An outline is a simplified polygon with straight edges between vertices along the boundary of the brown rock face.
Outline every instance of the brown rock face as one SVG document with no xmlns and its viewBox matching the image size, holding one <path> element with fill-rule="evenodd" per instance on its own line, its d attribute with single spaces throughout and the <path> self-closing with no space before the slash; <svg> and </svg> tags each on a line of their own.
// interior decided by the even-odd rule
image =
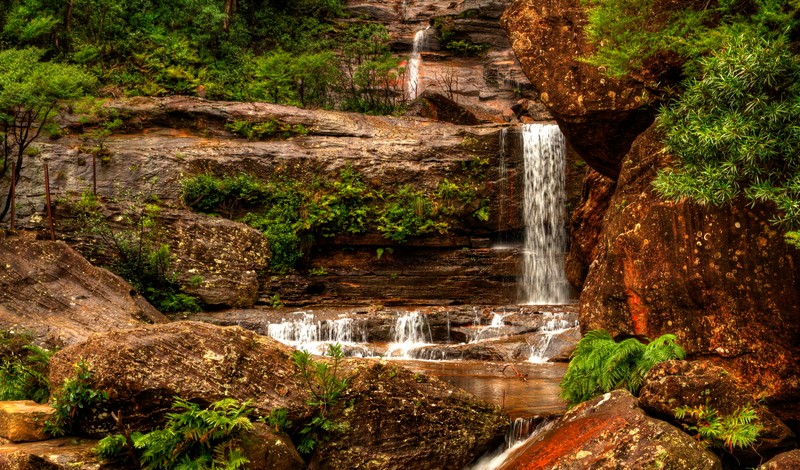
<svg viewBox="0 0 800 470">
<path fill-rule="evenodd" d="M 758 470 L 800 470 L 800 449 L 796 449 L 791 451 L 783 453 L 775 457 L 764 464 L 758 467 Z"/>
<path fill-rule="evenodd" d="M 0 329 L 21 329 L 33 333 L 38 340 L 57 345 L 70 344 L 84 340 L 92 333 L 140 326 L 148 322 L 164 322 L 169 321 L 138 295 L 131 295 L 132 287 L 117 276 L 104 269 L 94 267 L 77 252 L 62 242 L 38 241 L 29 235 L 21 236 L 0 234 Z"/>
<path fill-rule="evenodd" d="M 55 410 L 48 405 L 41 405 L 35 402 L 27 400 L 20 401 L 8 401 L 0 402 L 0 437 L 8 440 L 12 442 L 19 442 L 40 441 L 48 438 L 44 431 L 44 422 L 49 419 L 54 414 Z"/>
<path fill-rule="evenodd" d="M 615 182 L 595 171 L 590 171 L 584 179 L 581 200 L 577 207 L 572 211 L 570 225 L 570 249 L 567 255 L 565 266 L 567 277 L 571 285 L 579 292 L 582 288 L 591 264 L 597 255 L 598 243 L 608 207 L 612 196 L 616 188 Z"/>
<path fill-rule="evenodd" d="M 729 207 L 700 206 L 687 202 L 666 202 L 654 194 L 650 184 L 658 168 L 664 164 L 659 136 L 652 130 L 638 137 L 625 161 L 606 219 L 596 257 L 586 280 L 580 300 L 580 320 L 583 331 L 602 327 L 615 335 L 622 333 L 641 335 L 653 338 L 665 333 L 675 333 L 680 343 L 690 355 L 707 356 L 739 377 L 754 394 L 769 397 L 771 409 L 784 419 L 788 418 L 786 407 L 794 409 L 800 389 L 797 342 L 800 332 L 800 281 L 797 252 L 789 248 L 778 231 L 769 222 L 772 216 L 768 208 L 761 206 L 751 207 L 743 201 Z"/>
<path fill-rule="evenodd" d="M 705 449 L 692 438 L 667 423 L 647 416 L 637 405 L 637 400 L 627 391 L 617 390 L 594 399 L 580 404 L 568 411 L 555 427 L 540 438 L 526 444 L 500 468 L 501 470 L 566 469 L 607 469 L 662 468 L 691 470 L 698 469 L 721 469 L 721 463 L 713 453 Z"/>
<path fill-rule="evenodd" d="M 197 296 L 207 305 L 213 307 L 249 307 L 255 304 L 258 298 L 260 284 L 257 273 L 268 268 L 270 253 L 268 241 L 261 233 L 249 226 L 226 219 L 181 211 L 173 214 L 168 214 L 166 224 L 172 233 L 170 237 L 171 251 L 175 256 L 174 268 L 181 284 L 187 286 L 184 291 Z"/>
<path fill-rule="evenodd" d="M 731 415 L 741 408 L 750 405 L 757 411 L 762 429 L 753 448 L 734 449 L 733 454 L 744 466 L 754 466 L 765 459 L 796 446 L 796 439 L 791 430 L 753 397 L 744 391 L 741 384 L 724 369 L 707 362 L 699 361 L 668 361 L 654 366 L 646 377 L 639 395 L 639 405 L 649 413 L 675 422 L 674 411 L 677 407 L 691 407 L 706 406 L 716 409 L 721 417 Z M 690 416 L 685 416 L 679 423 L 694 426 L 698 425 L 698 420 Z"/>
<path fill-rule="evenodd" d="M 306 394 L 295 377 L 295 369 L 290 359 L 291 349 L 271 339 L 237 327 L 224 328 L 196 322 L 176 322 L 93 336 L 85 342 L 68 347 L 58 352 L 51 360 L 50 380 L 52 384 L 59 384 L 73 373 L 73 365 L 83 359 L 93 372 L 91 388 L 109 391 L 110 398 L 97 413 L 87 417 L 80 423 L 82 431 L 101 438 L 108 432 L 116 432 L 116 426 L 108 413 L 122 411 L 124 424 L 135 430 L 149 430 L 158 425 L 169 410 L 176 396 L 207 405 L 227 397 L 242 401 L 253 399 L 252 407 L 261 414 L 267 414 L 272 408 L 285 407 L 295 416 L 304 413 Z"/>
<path fill-rule="evenodd" d="M 501 21 L 508 33 L 514 50 L 526 75 L 538 92 L 540 99 L 553 115 L 570 143 L 592 168 L 606 176 L 616 180 L 623 158 L 634 139 L 653 122 L 653 111 L 644 107 L 651 101 L 642 83 L 648 79 L 638 80 L 628 79 L 617 80 L 606 77 L 598 68 L 576 60 L 590 54 L 594 49 L 585 39 L 584 28 L 587 22 L 585 10 L 579 0 L 517 0 L 505 12 Z"/>
<path fill-rule="evenodd" d="M 472 460 L 501 442 L 508 420 L 498 407 L 478 402 L 472 395 L 452 387 L 433 377 L 420 376 L 395 365 L 362 361 L 358 367 L 342 402 L 351 404 L 334 414 L 332 419 L 349 422 L 348 429 L 322 444 L 308 467 L 312 469 L 392 468 L 461 469 Z"/>
<path fill-rule="evenodd" d="M 89 470 L 112 469 L 99 462 L 97 458 L 90 450 L 97 445 L 97 440 L 78 439 L 70 437 L 29 443 L 0 445 L 0 468 L 4 470 Z"/>
</svg>

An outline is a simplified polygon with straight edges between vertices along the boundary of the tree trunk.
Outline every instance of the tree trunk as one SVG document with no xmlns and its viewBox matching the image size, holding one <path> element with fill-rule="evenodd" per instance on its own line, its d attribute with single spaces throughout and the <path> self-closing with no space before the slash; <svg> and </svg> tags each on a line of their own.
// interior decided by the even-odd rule
<svg viewBox="0 0 800 470">
<path fill-rule="evenodd" d="M 223 20 L 223 28 L 225 32 L 228 32 L 231 23 L 232 23 L 236 10 L 236 0 L 225 0 L 224 9 L 225 16 Z"/>
</svg>

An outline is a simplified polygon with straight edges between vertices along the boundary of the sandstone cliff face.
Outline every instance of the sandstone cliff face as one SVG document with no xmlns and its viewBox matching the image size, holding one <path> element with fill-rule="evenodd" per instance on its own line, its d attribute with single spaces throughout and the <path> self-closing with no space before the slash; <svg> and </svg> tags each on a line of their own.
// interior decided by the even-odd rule
<svg viewBox="0 0 800 470">
<path fill-rule="evenodd" d="M 515 303 L 520 254 L 518 249 L 495 250 L 490 247 L 501 237 L 519 240 L 524 223 L 522 216 L 523 167 L 519 127 L 463 126 L 406 118 L 379 117 L 256 103 L 210 102 L 192 98 L 174 97 L 162 99 L 140 98 L 107 103 L 125 119 L 128 134 L 116 134 L 103 143 L 108 155 L 97 166 L 97 193 L 104 201 L 109 221 L 118 219 L 127 200 L 157 201 L 172 253 L 176 255 L 175 269 L 184 288 L 212 307 L 248 307 L 256 303 L 268 303 L 276 293 L 286 305 L 326 304 L 331 305 L 387 304 L 437 305 L 471 303 Z M 274 276 L 267 272 L 271 248 L 254 228 L 223 218 L 191 213 L 180 200 L 182 178 L 204 172 L 231 175 L 246 172 L 264 180 L 285 176 L 309 183 L 314 177 L 335 178 L 343 168 L 357 170 L 371 187 L 388 192 L 407 183 L 432 193 L 445 178 L 473 178 L 478 197 L 463 206 L 468 214 L 480 197 L 488 200 L 489 220 L 467 217 L 453 221 L 448 234 L 424 237 L 399 244 L 373 232 L 358 236 L 318 237 L 303 267 L 293 276 Z M 73 206 L 92 185 L 92 159 L 77 136 L 80 124 L 75 116 L 64 116 L 73 128 L 73 135 L 41 143 L 42 157 L 28 160 L 18 192 L 18 226 L 24 229 L 46 228 L 42 163 L 49 163 L 57 231 L 96 260 L 90 249 L 93 241 L 78 233 Z M 249 141 L 226 131 L 224 124 L 238 120 L 271 121 L 306 127 L 308 135 L 277 140 Z M 572 193 L 576 200 L 582 171 L 569 165 Z M 311 268 L 325 275 L 306 276 Z M 190 286 L 193 277 L 203 281 Z M 498 170 L 502 159 L 505 172 Z"/>
<path fill-rule="evenodd" d="M 517 0 L 504 13 L 502 23 L 508 32 L 511 43 L 526 75 L 538 94 L 539 98 L 553 115 L 573 148 L 594 169 L 604 175 L 616 179 L 622 159 L 635 137 L 653 122 L 653 110 L 646 105 L 652 100 L 641 80 L 625 79 L 619 80 L 608 78 L 597 68 L 577 60 L 590 54 L 593 49 L 584 36 L 583 29 L 587 21 L 585 12 L 579 0 L 547 0 L 543 1 Z"/>
<path fill-rule="evenodd" d="M 633 334 L 655 337 L 664 333 L 675 333 L 691 355 L 708 357 L 736 373 L 752 391 L 769 398 L 777 408 L 783 407 L 781 417 L 797 417 L 791 403 L 800 393 L 800 380 L 797 374 L 800 301 L 797 252 L 786 246 L 780 233 L 770 224 L 771 208 L 738 203 L 731 207 L 703 207 L 687 202 L 666 202 L 653 193 L 651 183 L 658 169 L 669 163 L 657 134 L 649 128 L 653 116 L 642 84 L 655 77 L 669 75 L 670 64 L 658 64 L 634 77 L 618 81 L 607 79 L 598 69 L 576 60 L 592 51 L 583 34 L 587 14 L 576 0 L 525 1 L 517 0 L 502 18 L 524 70 L 561 127 L 570 143 L 592 168 L 616 181 L 615 185 L 596 178 L 590 179 L 580 208 L 573 214 L 572 251 L 569 266 L 571 283 L 584 288 L 580 298 L 581 329 L 605 328 L 614 334 Z"/>
</svg>

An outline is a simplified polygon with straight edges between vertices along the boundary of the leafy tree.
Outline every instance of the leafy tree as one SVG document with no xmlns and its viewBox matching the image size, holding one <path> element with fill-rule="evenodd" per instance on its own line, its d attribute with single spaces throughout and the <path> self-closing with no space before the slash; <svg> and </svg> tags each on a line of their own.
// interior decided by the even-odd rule
<svg viewBox="0 0 800 470">
<path fill-rule="evenodd" d="M 24 163 L 26 150 L 51 123 L 58 100 L 80 97 L 95 85 L 95 79 L 79 67 L 51 62 L 40 62 L 44 51 L 34 48 L 0 50 L 0 146 L 0 184 L 4 184 L 9 189 L 0 210 L 0 221 L 5 218 L 12 203 L 11 179 L 18 180 Z"/>
<path fill-rule="evenodd" d="M 663 335 L 646 345 L 635 338 L 629 338 L 617 343 L 606 330 L 591 330 L 578 342 L 561 385 L 561 397 L 565 399 L 570 406 L 574 405 L 615 389 L 624 388 L 634 393 L 638 392 L 645 375 L 654 365 L 668 360 L 685 358 L 685 352 L 676 342 L 676 336 L 669 334 Z"/>
<path fill-rule="evenodd" d="M 754 34 L 751 28 L 744 28 L 726 40 L 721 49 L 700 61 L 702 76 L 688 82 L 684 93 L 678 101 L 661 112 L 659 124 L 664 131 L 667 150 L 679 158 L 679 165 L 661 173 L 656 181 L 656 187 L 663 195 L 674 198 L 687 196 L 701 203 L 725 204 L 742 195 L 750 201 L 772 202 L 779 210 L 776 220 L 794 228 L 800 227 L 800 62 L 784 36 Z"/>
</svg>

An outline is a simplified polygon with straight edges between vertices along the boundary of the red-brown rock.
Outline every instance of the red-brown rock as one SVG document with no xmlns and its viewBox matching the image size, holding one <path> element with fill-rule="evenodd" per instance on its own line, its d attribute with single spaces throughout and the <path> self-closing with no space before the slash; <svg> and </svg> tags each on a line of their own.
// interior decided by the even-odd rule
<svg viewBox="0 0 800 470">
<path fill-rule="evenodd" d="M 520 448 L 499 470 L 504 470 L 615 469 L 663 468 L 692 470 L 699 469 L 722 469 L 718 458 L 690 437 L 668 423 L 647 416 L 637 405 L 637 400 L 627 391 L 617 390 L 578 405 L 567 412 L 554 428 Z"/>
<path fill-rule="evenodd" d="M 47 435 L 44 431 L 44 423 L 54 415 L 55 410 L 48 405 L 44 405 L 28 400 L 21 400 L 17 401 L 0 401 L 0 438 L 6 439 L 12 442 L 22 442 L 39 441 L 47 439 Z"/>
<path fill-rule="evenodd" d="M 572 147 L 596 170 L 607 177 L 616 178 L 623 158 L 635 137 L 653 122 L 653 109 L 644 107 L 652 100 L 642 83 L 642 77 L 635 80 L 629 77 L 619 80 L 606 77 L 600 69 L 578 60 L 594 51 L 583 33 L 587 22 L 585 9 L 578 0 L 517 0 L 504 13 L 501 22 L 508 33 L 514 50 L 526 75 L 538 92 L 538 96 L 555 118 Z M 643 72 L 643 78 L 650 73 Z"/>
<path fill-rule="evenodd" d="M 681 419 L 675 419 L 674 410 L 679 407 L 699 407 L 704 406 L 715 409 L 721 417 L 730 415 L 747 406 L 754 408 L 759 418 L 759 423 L 762 427 L 757 440 L 752 448 L 733 448 L 733 455 L 744 465 L 753 466 L 779 453 L 796 447 L 796 439 L 791 430 L 754 397 L 743 390 L 742 384 L 722 368 L 704 361 L 667 361 L 653 367 L 645 378 L 644 383 L 639 393 L 639 406 L 651 414 L 672 421 L 695 427 L 699 424 L 697 419 L 688 415 Z"/>
<path fill-rule="evenodd" d="M 791 451 L 783 453 L 773 458 L 764 464 L 758 467 L 758 470 L 800 470 L 800 449 L 796 449 Z"/>
<path fill-rule="evenodd" d="M 754 395 L 766 397 L 772 410 L 783 419 L 800 417 L 797 402 L 800 391 L 797 340 L 800 335 L 800 277 L 798 273 L 798 253 L 785 243 L 781 233 L 769 221 L 774 216 L 769 208 L 740 201 L 729 207 L 702 206 L 686 201 L 676 202 L 664 201 L 654 193 L 651 183 L 658 169 L 667 163 L 659 135 L 651 130 L 638 138 L 626 159 L 606 217 L 596 257 L 586 280 L 580 300 L 580 320 L 583 331 L 602 328 L 614 334 L 634 334 L 654 338 L 665 333 L 674 333 L 690 356 L 704 356 L 735 374 Z"/>
<path fill-rule="evenodd" d="M 63 242 L 38 241 L 30 234 L 6 235 L 0 231 L 0 328 L 31 332 L 37 340 L 57 345 L 69 344 L 84 340 L 92 333 L 137 327 L 150 322 L 168 322 L 166 318 L 132 290 L 131 286 L 119 277 L 104 269 L 94 267 L 78 253 Z"/>
<path fill-rule="evenodd" d="M 584 179 L 581 200 L 578 206 L 572 211 L 570 226 L 570 249 L 567 255 L 565 265 L 567 277 L 570 283 L 577 291 L 581 290 L 591 264 L 597 255 L 598 242 L 605 218 L 606 212 L 616 187 L 615 182 L 595 171 L 590 171 Z"/>
</svg>

